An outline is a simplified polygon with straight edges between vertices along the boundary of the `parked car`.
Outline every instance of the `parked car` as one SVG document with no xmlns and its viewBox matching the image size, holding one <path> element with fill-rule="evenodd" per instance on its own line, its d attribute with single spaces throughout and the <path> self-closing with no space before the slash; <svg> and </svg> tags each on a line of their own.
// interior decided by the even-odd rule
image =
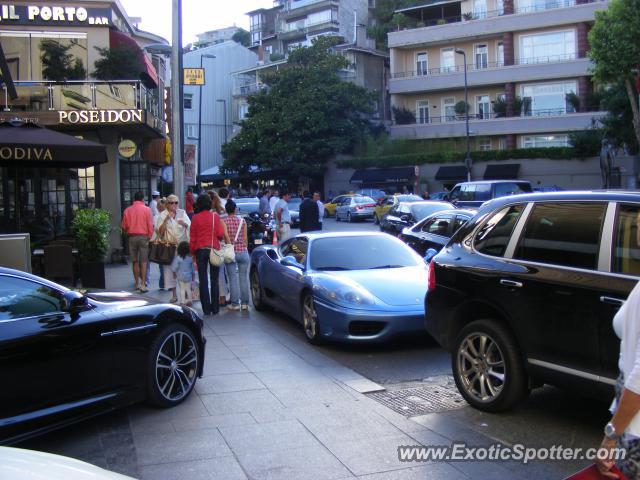
<svg viewBox="0 0 640 480">
<path fill-rule="evenodd" d="M 402 233 L 403 229 L 411 226 L 428 216 L 439 211 L 454 209 L 454 205 L 447 202 L 422 201 L 418 202 L 402 202 L 394 207 L 385 215 L 380 219 L 380 229 L 381 231 L 395 235 Z"/>
<path fill-rule="evenodd" d="M 250 213 L 259 211 L 259 199 L 256 197 L 242 197 L 238 198 L 233 199 L 237 206 L 238 212 L 239 215 L 244 216 L 248 215 Z"/>
<path fill-rule="evenodd" d="M 543 186 L 538 186 L 533 188 L 534 193 L 535 192 L 549 192 L 564 191 L 565 189 L 556 185 L 541 185 Z"/>
<path fill-rule="evenodd" d="M 422 201 L 423 199 L 419 196 L 411 194 L 395 194 L 393 195 L 386 195 L 383 199 L 379 201 L 374 210 L 374 223 L 379 224 L 380 219 L 394 206 L 401 202 L 411 202 Z"/>
<path fill-rule="evenodd" d="M 356 194 L 345 194 L 336 196 L 330 201 L 324 204 L 325 210 L 325 216 L 331 216 L 335 215 L 337 205 L 341 203 L 348 197 L 356 196 Z"/>
<path fill-rule="evenodd" d="M 386 192 L 382 190 L 375 188 L 362 188 L 364 189 L 359 189 L 356 193 L 356 194 L 364 196 L 368 196 L 378 201 L 382 200 L 386 195 Z"/>
<path fill-rule="evenodd" d="M 172 407 L 186 399 L 193 389 L 197 378 L 202 376 L 206 341 L 203 335 L 203 321 L 191 308 L 157 302 L 148 298 L 124 292 L 82 294 L 34 275 L 6 268 L 0 269 L 0 376 L 10 388 L 3 388 L 0 397 L 0 444 L 12 444 L 89 417 L 143 400 L 160 407 Z"/>
<path fill-rule="evenodd" d="M 481 181 L 458 183 L 444 199 L 452 203 L 458 208 L 475 208 L 479 207 L 485 202 L 492 199 L 517 194 L 528 193 L 533 191 L 531 184 L 527 181 L 515 180 L 493 180 L 489 181 Z"/>
<path fill-rule="evenodd" d="M 371 197 L 361 196 L 352 196 L 344 199 L 336 208 L 336 221 L 344 220 L 348 222 L 351 222 L 355 220 L 363 220 L 373 218 L 374 214 L 375 202 Z"/>
<path fill-rule="evenodd" d="M 424 308 L 423 299 L 426 292 L 426 264 L 415 252 L 396 238 L 375 232 L 343 232 L 299 234 L 277 246 L 263 246 L 253 251 L 251 258 L 250 276 L 253 304 L 257 310 L 276 308 L 302 323 L 308 341 L 314 344 L 326 339 L 347 342 L 370 342 L 386 340 L 402 333 L 424 332 Z"/>
<path fill-rule="evenodd" d="M 446 196 L 450 193 L 446 190 L 442 191 L 429 194 L 429 199 L 432 200 L 446 200 Z"/>
<path fill-rule="evenodd" d="M 442 346 L 451 351 L 453 375 L 460 392 L 470 404 L 481 410 L 496 411 L 509 409 L 526 397 L 531 388 L 547 383 L 586 393 L 611 397 L 618 373 L 619 341 L 612 328 L 612 318 L 640 278 L 640 247 L 637 236 L 640 195 L 636 192 L 611 192 L 562 192 L 529 194 L 496 199 L 481 208 L 476 216 L 455 233 L 447 245 L 430 263 L 429 289 L 426 298 L 426 328 Z"/>
<path fill-rule="evenodd" d="M 298 197 L 290 198 L 291 199 L 287 202 L 291 218 L 291 227 L 295 228 L 299 227 L 299 210 L 303 199 Z"/>
<path fill-rule="evenodd" d="M 404 228 L 399 238 L 412 248 L 419 254 L 424 257 L 429 249 L 441 250 L 453 234 L 472 217 L 473 217 L 477 211 L 473 210 L 451 209 L 453 210 L 443 210 L 428 216 L 413 226 Z"/>
</svg>

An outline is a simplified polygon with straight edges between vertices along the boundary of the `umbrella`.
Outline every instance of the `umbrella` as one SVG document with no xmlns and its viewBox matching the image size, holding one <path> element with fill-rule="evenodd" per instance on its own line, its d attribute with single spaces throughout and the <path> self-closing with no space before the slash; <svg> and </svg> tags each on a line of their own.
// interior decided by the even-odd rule
<svg viewBox="0 0 640 480">
<path fill-rule="evenodd" d="M 17 121 L 0 122 L 0 166 L 44 167 L 65 168 L 81 168 L 108 162 L 105 145 L 77 138 L 69 135 L 44 128 L 34 124 Z"/>
</svg>

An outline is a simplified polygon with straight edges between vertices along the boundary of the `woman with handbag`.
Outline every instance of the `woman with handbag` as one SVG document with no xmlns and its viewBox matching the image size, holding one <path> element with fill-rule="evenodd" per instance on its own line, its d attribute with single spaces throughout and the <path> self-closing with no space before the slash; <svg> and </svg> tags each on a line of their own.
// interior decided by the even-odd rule
<svg viewBox="0 0 640 480">
<path fill-rule="evenodd" d="M 175 273 L 171 270 L 171 263 L 175 256 L 175 252 L 178 244 L 184 241 L 189 242 L 190 220 L 184 210 L 178 208 L 178 198 L 175 194 L 167 196 L 166 209 L 156 217 L 155 225 L 156 239 L 164 245 L 168 247 L 169 253 L 168 264 L 163 261 L 162 268 L 163 266 L 164 285 L 166 289 L 170 290 L 172 294 L 171 303 L 177 302 Z"/>
<path fill-rule="evenodd" d="M 229 292 L 229 287 L 226 276 L 226 268 L 220 268 L 219 271 L 218 283 L 219 285 L 218 289 L 219 293 L 219 306 L 226 306 L 226 299 Z M 222 199 L 219 194 L 212 190 L 208 192 L 208 193 L 212 200 L 212 211 L 218 213 L 223 221 L 227 214 L 225 208 L 226 199 Z"/>
<path fill-rule="evenodd" d="M 217 301 L 219 293 L 218 284 L 218 276 L 222 260 L 221 243 L 223 238 L 227 245 L 231 243 L 225 226 L 218 213 L 211 211 L 212 205 L 211 197 L 207 195 L 199 195 L 196 201 L 196 209 L 198 213 L 193 216 L 190 231 L 190 251 L 196 261 L 198 271 L 200 300 L 204 316 L 219 313 L 219 305 Z"/>
<path fill-rule="evenodd" d="M 229 236 L 233 241 L 235 257 L 234 261 L 229 263 L 225 263 L 225 268 L 228 276 L 230 287 L 230 299 L 229 310 L 248 310 L 249 300 L 249 281 L 248 272 L 250 261 L 247 245 L 247 228 L 245 220 L 237 216 L 237 208 L 235 202 L 231 199 L 226 202 L 225 208 L 227 212 L 228 216 L 223 219 L 227 227 Z"/>
</svg>

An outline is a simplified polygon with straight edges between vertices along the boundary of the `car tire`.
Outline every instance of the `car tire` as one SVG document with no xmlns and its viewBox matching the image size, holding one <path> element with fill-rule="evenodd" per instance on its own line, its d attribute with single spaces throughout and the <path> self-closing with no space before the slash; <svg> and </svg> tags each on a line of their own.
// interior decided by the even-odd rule
<svg viewBox="0 0 640 480">
<path fill-rule="evenodd" d="M 258 272 L 256 268 L 252 268 L 250 275 L 250 286 L 252 298 L 252 302 L 254 307 L 256 311 L 266 311 L 268 308 L 264 301 L 263 295 L 264 295 L 261 285 Z"/>
<path fill-rule="evenodd" d="M 350 212 L 347 212 L 347 215 L 346 220 L 348 223 L 352 223 L 353 222 Z"/>
<path fill-rule="evenodd" d="M 193 332 L 183 325 L 175 323 L 165 326 L 155 337 L 151 345 L 149 359 L 147 379 L 147 402 L 155 406 L 165 408 L 176 406 L 186 399 L 194 388 L 196 381 L 202 356 L 200 351 L 200 347 Z"/>
<path fill-rule="evenodd" d="M 317 345 L 322 343 L 322 338 L 320 332 L 320 324 L 315 307 L 313 295 L 308 292 L 303 295 L 301 305 L 303 326 L 304 332 L 308 342 L 312 344 Z"/>
<path fill-rule="evenodd" d="M 472 322 L 463 328 L 454 341 L 452 351 L 452 370 L 458 390 L 468 403 L 479 410 L 490 412 L 497 412 L 511 409 L 529 395 L 528 379 L 516 341 L 511 332 L 497 321 L 484 319 Z"/>
</svg>

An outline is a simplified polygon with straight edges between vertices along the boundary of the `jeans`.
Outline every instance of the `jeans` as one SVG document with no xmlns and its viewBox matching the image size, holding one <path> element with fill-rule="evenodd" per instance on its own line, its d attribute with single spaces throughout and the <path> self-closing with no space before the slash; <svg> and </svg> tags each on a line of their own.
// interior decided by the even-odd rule
<svg viewBox="0 0 640 480">
<path fill-rule="evenodd" d="M 200 301 L 204 315 L 219 313 L 219 298 L 218 277 L 220 268 L 209 263 L 209 257 L 210 249 L 206 248 L 196 250 L 196 260 L 198 271 L 199 285 Z M 209 273 L 207 276 L 207 269 Z"/>
<path fill-rule="evenodd" d="M 160 274 L 159 281 L 159 288 L 163 289 L 164 287 L 165 289 L 164 280 L 164 270 L 162 267 L 162 265 L 159 265 L 159 270 Z"/>
<path fill-rule="evenodd" d="M 225 265 L 228 277 L 230 288 L 230 304 L 236 304 L 240 303 L 244 305 L 249 305 L 249 282 L 248 271 L 250 263 L 250 258 L 248 252 L 243 252 L 241 253 L 236 253 L 235 256 L 236 261 Z"/>
</svg>

